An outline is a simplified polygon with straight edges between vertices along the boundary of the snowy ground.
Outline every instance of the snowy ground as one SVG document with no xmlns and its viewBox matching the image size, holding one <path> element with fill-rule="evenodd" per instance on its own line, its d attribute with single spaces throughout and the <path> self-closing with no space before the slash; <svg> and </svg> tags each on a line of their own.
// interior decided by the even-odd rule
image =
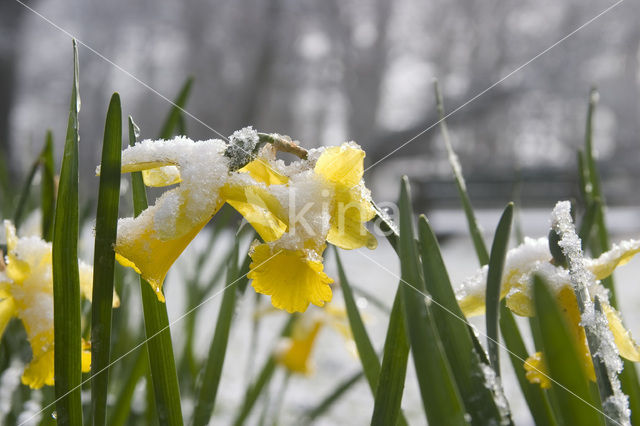
<svg viewBox="0 0 640 426">
<path fill-rule="evenodd" d="M 250 340 L 254 295 L 248 291 L 246 296 L 240 300 L 231 336 L 216 409 L 216 424 L 225 424 L 236 410 L 248 380 L 262 364 L 270 348 L 274 346 L 284 314 L 266 315 L 260 334 L 260 345 L 255 362 L 249 364 L 247 348 Z M 341 335 L 325 326 L 316 343 L 313 356 L 316 366 L 315 373 L 309 377 L 293 376 L 289 383 L 281 416 L 282 425 L 294 425 L 303 410 L 316 404 L 341 381 L 359 369 L 359 361 L 351 355 Z M 366 290 L 390 306 L 398 284 L 399 268 L 398 261 L 390 246 L 383 240 L 376 251 L 360 250 L 340 252 L 352 285 Z M 475 271 L 477 263 L 472 244 L 466 236 L 466 224 L 462 211 L 439 211 L 429 216 L 435 232 L 450 235 L 442 245 L 443 254 L 452 282 L 457 283 Z M 363 379 L 315 424 L 322 425 L 345 424 L 354 425 L 369 424 L 373 399 Z M 640 259 L 636 259 L 616 272 L 616 281 L 622 310 L 628 326 L 635 336 L 640 336 L 640 311 L 634 308 L 640 305 L 640 292 L 637 283 L 640 272 Z M 193 256 L 188 255 L 203 249 L 204 243 L 196 241 L 181 258 L 168 279 L 167 296 L 170 318 L 176 320 L 185 312 L 184 298 L 180 293 L 180 286 L 175 280 L 179 274 L 188 273 Z M 533 424 L 525 405 L 506 354 L 502 353 L 502 364 L 505 390 L 518 425 Z M 608 212 L 607 220 L 613 235 L 612 241 L 638 236 L 640 225 L 640 215 L 632 209 L 616 209 Z M 203 355 L 207 351 L 221 297 L 215 297 L 198 309 L 198 349 Z M 426 424 L 411 360 L 402 406 L 411 424 Z M 524 234 L 533 237 L 545 236 L 548 230 L 551 205 L 548 210 L 525 211 L 519 214 Z M 367 327 L 376 348 L 382 348 L 387 324 L 386 315 L 370 303 L 364 310 L 367 320 Z M 270 398 L 258 402 L 250 424 L 255 424 L 263 409 L 274 409 L 284 376 L 279 370 L 272 382 Z M 492 235 L 501 211 L 478 211 L 479 224 Z M 332 277 L 337 277 L 332 253 L 327 250 L 326 271 Z M 177 348 L 180 348 L 181 330 L 179 320 L 171 329 Z M 483 316 L 472 320 L 481 335 L 481 341 L 485 343 Z M 334 291 L 334 302 L 339 306 L 342 302 L 340 291 Z M 215 250 L 213 256 L 220 256 L 223 250 Z M 231 242 L 231 235 L 226 235 L 227 242 Z M 191 409 L 186 403 L 185 414 Z"/>
</svg>

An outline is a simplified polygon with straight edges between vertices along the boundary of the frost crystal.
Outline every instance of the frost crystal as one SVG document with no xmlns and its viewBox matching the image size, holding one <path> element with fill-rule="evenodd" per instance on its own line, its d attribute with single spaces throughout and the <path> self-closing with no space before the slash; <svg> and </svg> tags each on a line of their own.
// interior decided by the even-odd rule
<svg viewBox="0 0 640 426">
<path fill-rule="evenodd" d="M 606 398 L 603 404 L 603 408 L 608 420 L 621 425 L 630 425 L 630 411 L 628 405 L 628 397 L 622 393 L 620 382 L 617 375 L 622 371 L 622 362 L 606 317 L 602 310 L 598 296 L 593 304 L 588 289 L 596 283 L 595 277 L 589 269 L 582 252 L 581 242 L 576 233 L 570 212 L 570 204 L 567 200 L 557 203 L 552 215 L 552 227 L 560 237 L 559 245 L 568 260 L 571 280 L 577 299 L 581 314 L 581 324 L 585 330 L 587 341 L 595 367 L 596 375 L 601 395 Z M 603 365 L 606 369 L 606 377 L 602 377 L 602 372 L 598 365 Z M 605 391 L 607 383 L 611 386 L 611 393 Z"/>
</svg>

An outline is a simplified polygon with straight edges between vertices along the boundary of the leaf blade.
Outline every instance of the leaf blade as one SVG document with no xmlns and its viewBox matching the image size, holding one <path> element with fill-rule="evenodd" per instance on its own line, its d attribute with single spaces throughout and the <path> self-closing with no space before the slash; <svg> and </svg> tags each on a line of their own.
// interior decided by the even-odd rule
<svg viewBox="0 0 640 426">
<path fill-rule="evenodd" d="M 238 280 L 238 258 L 239 248 L 238 239 L 236 241 L 227 271 L 227 285 L 224 291 L 223 297 L 207 359 L 201 387 L 198 395 L 198 399 L 194 410 L 193 421 L 193 426 L 202 426 L 209 423 L 214 408 L 224 363 L 231 325 L 236 304 L 237 290 L 235 284 Z"/>
<path fill-rule="evenodd" d="M 166 305 L 158 300 L 156 295 L 149 283 L 140 277 L 140 283 L 142 298 L 144 319 L 151 379 L 154 391 L 157 414 L 160 424 L 175 425 L 182 425 L 183 423 L 180 395 L 170 330 Z M 136 216 L 148 207 L 144 184 L 142 178 L 141 172 L 131 173 L 134 207 L 134 212 Z M 129 133 L 130 145 L 135 144 L 135 125 L 129 116 Z"/>
<path fill-rule="evenodd" d="M 499 344 L 498 326 L 501 288 L 503 272 L 510 235 L 513 213 L 514 203 L 509 203 L 505 209 L 498 224 L 491 249 L 487 279 L 486 300 L 486 318 L 487 343 L 490 361 L 491 365 L 498 376 L 500 375 L 499 354 L 498 342 Z"/>
<path fill-rule="evenodd" d="M 552 386 L 557 390 L 556 395 L 560 402 L 559 406 L 565 424 L 575 424 L 596 426 L 601 424 L 600 417 L 596 415 L 598 404 L 590 391 L 588 379 L 582 366 L 582 362 L 561 312 L 551 291 L 539 276 L 534 276 L 534 285 L 533 289 L 537 320 L 541 331 L 545 357 L 549 370 L 549 374 L 553 380 Z"/>
<path fill-rule="evenodd" d="M 92 356 L 91 371 L 92 375 L 91 392 L 92 421 L 94 425 L 106 425 L 106 413 L 110 355 L 112 310 L 115 270 L 115 253 L 113 248 L 116 240 L 119 202 L 122 137 L 122 115 L 119 95 L 114 92 L 109 105 L 105 126 L 101 165 L 101 169 L 96 216 L 92 308 L 91 337 L 92 344 L 91 351 Z"/>
<path fill-rule="evenodd" d="M 53 286 L 54 306 L 54 359 L 56 406 L 58 423 L 64 425 L 82 424 L 82 411 L 80 395 L 81 375 L 81 318 L 79 276 L 77 251 L 78 233 L 78 145 L 79 141 L 78 124 L 79 97 L 78 92 L 78 57 L 76 40 L 73 41 L 74 65 L 73 81 L 66 139 L 60 177 L 60 185 L 57 199 L 54 224 L 52 247 Z"/>
</svg>

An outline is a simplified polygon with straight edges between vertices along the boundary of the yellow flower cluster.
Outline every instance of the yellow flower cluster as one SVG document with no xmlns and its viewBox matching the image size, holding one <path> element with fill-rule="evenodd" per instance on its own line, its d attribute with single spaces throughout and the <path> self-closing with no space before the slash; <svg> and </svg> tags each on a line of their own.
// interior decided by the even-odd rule
<svg viewBox="0 0 640 426">
<path fill-rule="evenodd" d="M 580 350 L 586 373 L 594 381 L 595 374 L 583 327 L 580 324 L 580 313 L 568 270 L 552 263 L 552 258 L 546 238 L 534 239 L 526 238 L 523 244 L 511 250 L 507 254 L 500 294 L 501 299 L 505 297 L 507 307 L 517 315 L 532 317 L 535 313 L 532 292 L 532 276 L 539 273 L 551 286 L 568 324 L 576 345 Z M 617 347 L 621 356 L 632 361 L 640 362 L 640 348 L 624 326 L 618 312 L 608 304 L 608 293 L 598 281 L 588 289 L 592 299 L 597 295 L 600 299 Z M 585 259 L 586 267 L 593 273 L 597 280 L 601 280 L 609 276 L 617 266 L 624 265 L 640 250 L 640 240 L 628 240 L 613 246 L 611 250 L 594 259 Z M 474 275 L 465 281 L 457 294 L 458 301 L 465 315 L 470 316 L 478 315 L 484 313 L 487 270 L 486 265 Z M 537 352 L 526 360 L 524 365 L 529 381 L 540 384 L 544 389 L 551 386 L 542 352 Z"/>
<path fill-rule="evenodd" d="M 115 249 L 120 263 L 134 268 L 155 290 L 159 300 L 163 301 L 162 284 L 169 269 L 185 248 L 225 202 L 231 205 L 251 224 L 262 239 L 252 245 L 250 253 L 252 261 L 248 276 L 257 292 L 271 296 L 272 306 L 291 312 L 304 312 L 310 303 L 320 306 L 332 299 L 331 280 L 323 271 L 322 256 L 328 242 L 345 249 L 353 249 L 365 246 L 374 249 L 378 241 L 363 225 L 375 216 L 369 193 L 362 180 L 364 151 L 354 143 L 346 143 L 340 146 L 309 151 L 308 158 L 287 164 L 275 158 L 273 150 L 263 149 L 258 157 L 234 172 L 225 154 L 226 144 L 218 140 L 194 142 L 181 136 L 170 141 L 143 141 L 122 152 L 122 172 L 153 171 L 145 176 L 145 184 L 155 186 L 178 185 L 164 193 L 154 204 L 135 218 L 120 219 Z M 258 137 L 252 129 L 242 129 L 246 137 Z"/>
<path fill-rule="evenodd" d="M 45 385 L 54 385 L 54 337 L 53 304 L 52 245 L 36 237 L 17 237 L 15 228 L 11 222 L 4 220 L 7 246 L 7 254 L 0 275 L 0 337 L 4 331 L 10 319 L 16 317 L 22 321 L 32 350 L 32 360 L 26 368 L 21 381 L 32 388 L 39 388 Z M 80 260 L 79 265 L 81 295 L 91 301 L 93 275 L 91 267 Z M 89 372 L 91 356 L 88 343 L 83 341 L 82 364 L 82 372 Z M 119 305 L 119 298 L 114 294 L 114 307 Z"/>
</svg>

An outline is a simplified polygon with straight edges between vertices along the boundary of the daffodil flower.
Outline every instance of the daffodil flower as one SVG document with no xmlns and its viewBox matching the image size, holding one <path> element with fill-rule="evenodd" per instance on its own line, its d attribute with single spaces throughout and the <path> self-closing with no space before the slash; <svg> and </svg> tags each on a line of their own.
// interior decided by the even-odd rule
<svg viewBox="0 0 640 426">
<path fill-rule="evenodd" d="M 122 154 L 122 172 L 157 171 L 145 183 L 155 186 L 179 185 L 167 191 L 137 217 L 120 219 L 115 247 L 117 261 L 126 266 L 131 267 L 150 283 L 160 301 L 164 301 L 162 285 L 168 270 L 186 247 L 226 201 L 231 202 L 243 213 L 244 206 L 254 203 L 261 206 L 247 214 L 257 231 L 266 238 L 277 238 L 283 231 L 283 225 L 269 210 L 277 211 L 279 205 L 276 199 L 266 191 L 265 185 L 257 182 L 247 175 L 229 172 L 229 159 L 224 154 L 227 145 L 222 140 L 195 141 L 182 137 L 167 141 L 156 141 L 146 140 L 124 150 Z"/>
<path fill-rule="evenodd" d="M 122 172 L 151 171 L 145 177 L 145 184 L 155 186 L 178 185 L 163 194 L 156 202 L 137 217 L 120 219 L 115 249 L 119 263 L 133 268 L 153 286 L 160 301 L 164 301 L 162 283 L 170 267 L 190 242 L 225 202 L 242 214 L 264 242 L 253 244 L 250 254 L 253 260 L 249 276 L 256 291 L 271 296 L 273 305 L 289 312 L 304 312 L 310 303 L 320 306 L 331 299 L 331 279 L 323 272 L 322 255 L 327 241 L 345 249 L 362 247 L 375 248 L 377 241 L 363 225 L 375 216 L 369 193 L 362 180 L 364 152 L 355 143 L 346 143 L 341 146 L 309 151 L 308 158 L 287 164 L 275 159 L 275 153 L 263 148 L 257 159 L 244 164 L 250 158 L 245 151 L 258 147 L 258 134 L 251 127 L 235 132 L 231 139 L 243 142 L 228 145 L 219 140 L 199 141 L 178 137 L 170 141 L 144 141 L 122 151 Z M 242 161 L 228 154 L 230 147 Z"/>
<path fill-rule="evenodd" d="M 281 206 L 287 214 L 277 213 L 286 223 L 286 231 L 277 239 L 253 246 L 250 254 L 253 261 L 248 277 L 253 280 L 252 285 L 257 292 L 271 296 L 272 306 L 291 312 L 304 312 L 310 303 L 320 307 L 333 298 L 330 285 L 334 281 L 323 272 L 322 255 L 328 242 L 348 250 L 366 246 L 372 250 L 378 244 L 375 238 L 363 225 L 375 216 L 369 193 L 362 180 L 364 151 L 355 143 L 346 143 L 342 146 L 310 151 L 308 160 L 302 160 L 282 167 L 282 173 L 274 172 L 279 166 L 273 160 L 262 158 L 247 165 L 245 171 L 269 186 L 270 190 L 282 201 Z"/>
<path fill-rule="evenodd" d="M 4 221 L 8 253 L 0 275 L 0 337 L 4 331 L 10 319 L 16 317 L 22 321 L 32 350 L 32 359 L 22 375 L 22 382 L 32 388 L 38 388 L 54 384 L 54 335 L 52 257 L 52 245 L 36 237 L 17 237 L 15 228 L 11 222 Z M 80 292 L 83 297 L 91 301 L 93 275 L 91 266 L 79 261 Z M 82 360 L 82 372 L 89 372 L 91 356 L 89 344 L 83 341 Z M 119 298 L 114 294 L 113 307 L 119 306 Z"/>
<path fill-rule="evenodd" d="M 314 372 L 315 367 L 311 358 L 313 347 L 322 328 L 327 325 L 339 332 L 345 339 L 348 344 L 349 351 L 354 354 L 354 347 L 353 338 L 348 325 L 345 309 L 337 308 L 330 304 L 321 311 L 315 310 L 306 312 L 296 320 L 291 337 L 281 339 L 276 349 L 276 361 L 288 371 L 295 374 L 310 375 Z"/>
<path fill-rule="evenodd" d="M 506 258 L 500 295 L 501 299 L 505 297 L 507 307 L 517 315 L 532 317 L 535 313 L 532 292 L 532 278 L 535 273 L 541 275 L 554 291 L 558 302 L 566 318 L 572 334 L 583 358 L 585 370 L 591 379 L 596 380 L 584 330 L 580 323 L 580 313 L 568 270 L 552 263 L 552 259 L 547 238 L 533 239 L 526 237 L 524 243 L 508 252 Z M 618 312 L 608 304 L 608 291 L 597 281 L 588 289 L 592 299 L 597 295 L 600 299 L 617 347 L 621 356 L 635 362 L 640 362 L 640 348 L 624 326 Z M 597 280 L 601 280 L 609 276 L 616 267 L 626 264 L 636 253 L 640 252 L 640 240 L 628 240 L 615 245 L 611 250 L 594 259 L 585 259 L 585 266 L 593 273 Z M 471 316 L 482 314 L 485 308 L 486 281 L 488 268 L 484 266 L 473 276 L 464 281 L 457 293 L 458 302 L 466 316 Z M 538 352 L 527 359 L 525 366 L 529 380 L 546 388 L 551 387 L 544 361 L 544 355 Z"/>
</svg>

